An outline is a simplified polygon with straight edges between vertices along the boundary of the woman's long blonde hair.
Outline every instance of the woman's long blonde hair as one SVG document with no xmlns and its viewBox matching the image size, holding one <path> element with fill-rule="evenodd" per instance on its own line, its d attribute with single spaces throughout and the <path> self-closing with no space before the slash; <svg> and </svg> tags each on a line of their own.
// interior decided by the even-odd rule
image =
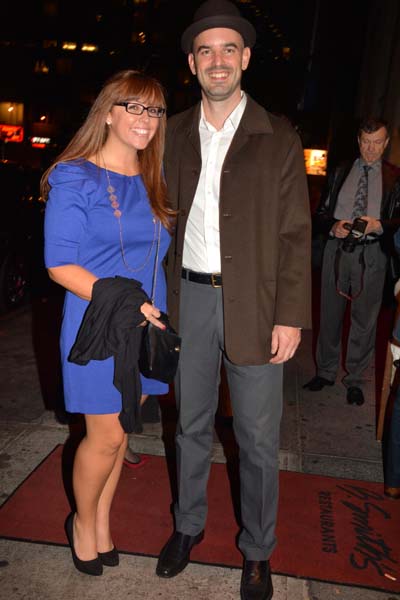
<svg viewBox="0 0 400 600">
<path fill-rule="evenodd" d="M 106 123 L 106 117 L 114 104 L 133 97 L 141 97 L 153 105 L 166 107 L 164 92 L 162 85 L 154 78 L 133 70 L 125 70 L 115 74 L 106 82 L 95 101 L 85 121 L 64 150 L 44 174 L 41 181 L 41 192 L 43 197 L 47 198 L 50 188 L 48 181 L 49 175 L 58 163 L 80 159 L 87 159 L 92 156 L 99 156 L 108 136 L 108 127 Z M 166 124 L 165 114 L 160 120 L 159 126 L 154 136 L 146 148 L 138 151 L 138 154 L 143 181 L 147 191 L 153 213 L 170 232 L 173 225 L 175 213 L 168 205 L 166 186 L 162 171 Z"/>
</svg>

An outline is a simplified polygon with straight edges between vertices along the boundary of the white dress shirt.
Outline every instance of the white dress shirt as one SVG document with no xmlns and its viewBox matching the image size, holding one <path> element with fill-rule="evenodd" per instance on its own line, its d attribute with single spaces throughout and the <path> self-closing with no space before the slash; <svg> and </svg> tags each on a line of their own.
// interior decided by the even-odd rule
<svg viewBox="0 0 400 600">
<path fill-rule="evenodd" d="M 247 100 L 246 96 L 243 91 L 241 101 L 225 121 L 222 129 L 216 130 L 214 126 L 206 121 L 202 104 L 199 126 L 201 149 L 202 167 L 195 195 L 187 221 L 183 254 L 183 266 L 188 269 L 199 272 L 208 273 L 221 273 L 220 244 L 219 203 L 221 170 L 228 150 L 244 112 Z"/>
</svg>

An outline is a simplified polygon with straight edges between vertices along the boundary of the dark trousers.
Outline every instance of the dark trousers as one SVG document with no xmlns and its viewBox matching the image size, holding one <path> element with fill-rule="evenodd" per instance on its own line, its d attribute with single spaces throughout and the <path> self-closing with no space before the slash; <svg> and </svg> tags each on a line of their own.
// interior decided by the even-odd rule
<svg viewBox="0 0 400 600">
<path fill-rule="evenodd" d="M 372 360 L 375 344 L 377 319 L 381 305 L 385 278 L 387 259 L 378 242 L 364 247 L 358 245 L 352 253 L 342 252 L 339 267 L 339 288 L 346 293 L 354 296 L 362 289 L 358 297 L 351 301 L 351 322 L 348 340 L 345 364 L 347 373 L 343 380 L 347 387 L 354 386 L 360 387 L 363 383 L 363 373 Z M 335 262 L 338 248 L 342 242 L 335 238 L 327 242 L 324 253 L 322 271 L 320 329 L 317 345 L 316 359 L 318 375 L 332 381 L 336 379 L 339 366 L 342 342 L 342 332 L 343 320 L 348 300 L 338 293 L 336 286 Z M 366 264 L 363 272 L 361 260 Z"/>
<path fill-rule="evenodd" d="M 239 447 L 242 530 L 239 537 L 239 547 L 248 560 L 264 560 L 270 556 L 275 545 L 275 527 L 278 498 L 279 452 L 279 434 L 282 406 L 282 365 L 238 366 L 229 361 L 224 352 L 224 334 L 222 289 L 182 279 L 180 319 L 180 334 L 182 338 L 180 361 L 175 384 L 175 390 L 179 411 L 179 417 L 176 441 L 177 446 L 178 500 L 175 510 L 177 531 L 191 535 L 199 533 L 205 526 L 207 514 L 207 485 L 210 467 L 215 413 L 217 409 L 221 362 L 224 359 L 232 406 L 234 432 Z M 252 340 L 243 340 L 244 345 Z"/>
</svg>

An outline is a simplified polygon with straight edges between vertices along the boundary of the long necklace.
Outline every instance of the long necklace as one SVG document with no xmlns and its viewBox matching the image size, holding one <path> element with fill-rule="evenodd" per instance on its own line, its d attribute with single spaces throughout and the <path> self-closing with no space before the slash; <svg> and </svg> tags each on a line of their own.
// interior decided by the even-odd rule
<svg viewBox="0 0 400 600">
<path fill-rule="evenodd" d="M 107 191 L 109 195 L 109 199 L 111 206 L 114 210 L 113 213 L 119 224 L 119 235 L 121 252 L 123 263 L 126 269 L 131 272 L 137 272 L 142 270 L 149 262 L 156 240 L 157 235 L 156 220 L 153 216 L 152 220 L 154 225 L 153 238 L 147 255 L 142 265 L 135 268 L 130 266 L 127 261 L 124 247 L 122 225 L 121 219 L 122 215 L 115 188 L 111 185 L 110 176 L 103 156 L 101 153 L 108 184 Z"/>
</svg>

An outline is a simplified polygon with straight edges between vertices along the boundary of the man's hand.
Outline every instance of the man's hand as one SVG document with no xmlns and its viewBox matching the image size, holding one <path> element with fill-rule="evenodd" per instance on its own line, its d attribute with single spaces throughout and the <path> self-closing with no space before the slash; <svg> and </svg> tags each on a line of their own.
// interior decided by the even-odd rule
<svg viewBox="0 0 400 600">
<path fill-rule="evenodd" d="M 352 222 L 344 220 L 340 220 L 335 223 L 332 227 L 331 231 L 336 238 L 346 238 L 349 233 L 349 229 L 347 229 L 343 226 L 346 224 L 351 226 Z"/>
<path fill-rule="evenodd" d="M 301 330 L 295 327 L 279 325 L 275 325 L 272 332 L 271 352 L 274 356 L 269 362 L 272 364 L 277 364 L 285 362 L 293 357 L 301 340 Z"/>
<path fill-rule="evenodd" d="M 380 220 L 373 217 L 368 216 L 364 216 L 360 218 L 363 219 L 361 220 L 367 221 L 367 226 L 364 235 L 367 235 L 371 233 L 382 233 L 382 226 Z"/>
</svg>

